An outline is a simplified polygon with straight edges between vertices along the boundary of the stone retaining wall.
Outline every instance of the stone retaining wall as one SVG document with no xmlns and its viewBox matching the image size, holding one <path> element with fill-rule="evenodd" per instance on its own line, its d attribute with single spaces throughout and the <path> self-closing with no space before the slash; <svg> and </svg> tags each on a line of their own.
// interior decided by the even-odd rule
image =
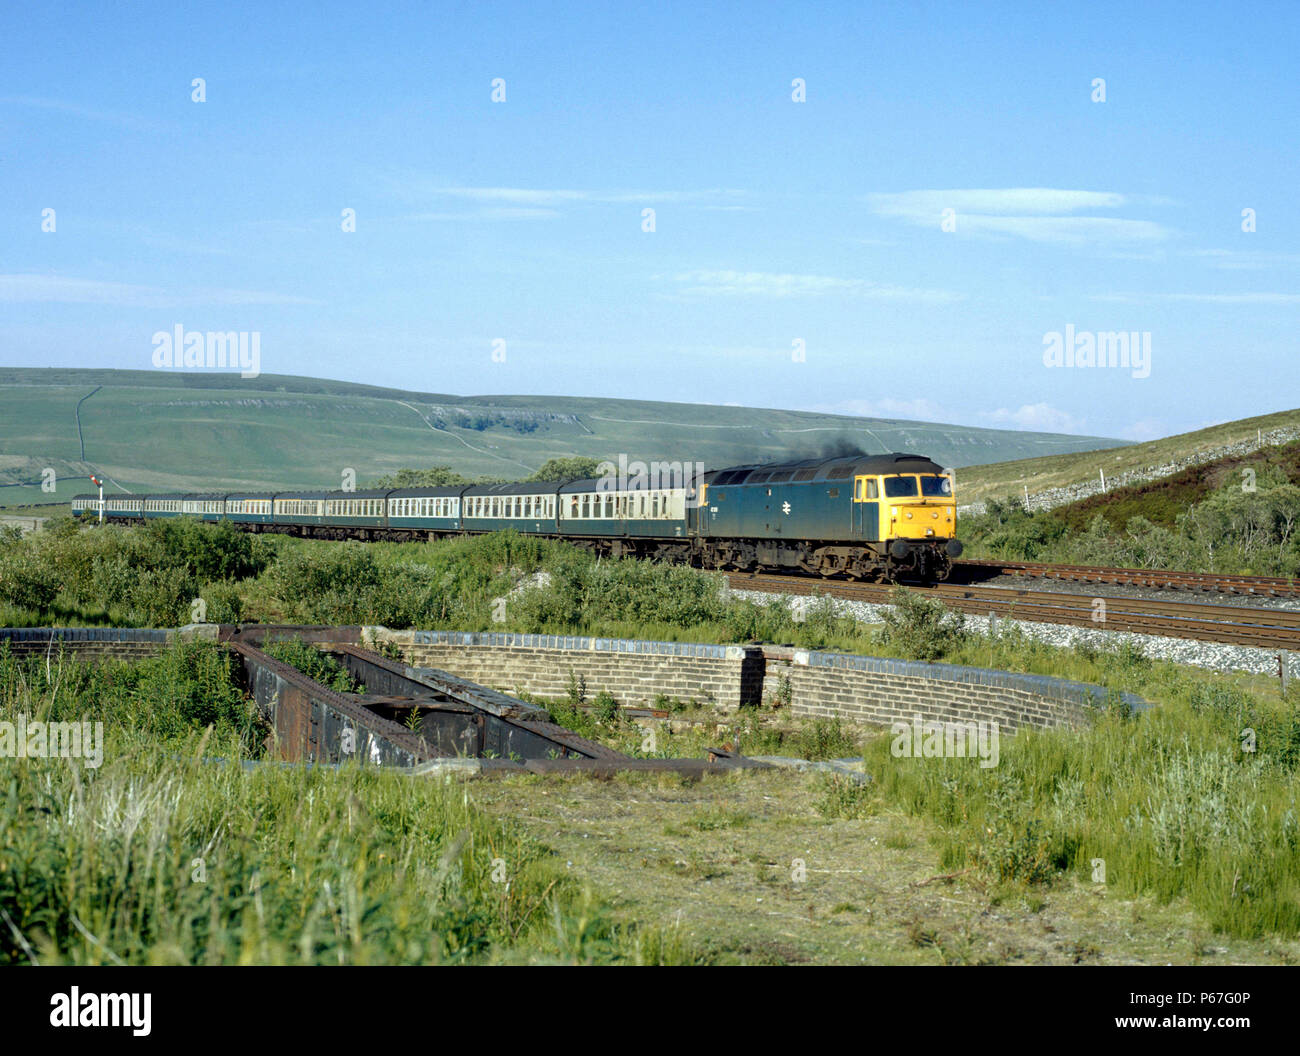
<svg viewBox="0 0 1300 1056">
<path fill-rule="evenodd" d="M 413 631 L 395 632 L 369 627 L 370 638 L 398 643 L 408 664 L 445 670 L 457 676 L 509 692 L 524 692 L 552 698 L 566 696 L 571 676 L 585 680 L 589 697 L 605 689 L 622 704 L 650 705 L 658 694 L 731 708 L 760 701 L 763 678 L 762 650 L 754 647 L 485 632 Z"/>
<path fill-rule="evenodd" d="M 520 691 L 547 697 L 563 697 L 568 689 L 570 672 L 584 677 L 589 697 L 604 689 L 625 705 L 650 705 L 657 694 L 712 703 L 725 709 L 781 699 L 786 684 L 792 714 L 804 717 L 832 717 L 883 725 L 920 715 L 924 720 L 997 722 L 1004 729 L 1077 725 L 1098 706 L 1118 702 L 1136 711 L 1150 706 L 1138 696 L 1122 694 L 1110 702 L 1103 687 L 1054 678 L 940 664 L 772 647 L 711 645 L 520 634 L 429 631 L 392 632 L 382 628 L 366 628 L 366 641 L 396 643 L 412 666 L 433 667 L 507 692 Z"/>
<path fill-rule="evenodd" d="M 7 642 L 10 653 L 18 655 L 46 655 L 57 657 L 61 652 L 73 654 L 79 659 L 110 658 L 120 660 L 134 660 L 156 655 L 164 649 L 169 639 L 176 631 L 165 629 L 113 628 L 44 628 L 0 628 L 0 642 Z M 213 636 L 218 628 L 211 624 Z"/>
<path fill-rule="evenodd" d="M 726 708 L 785 700 L 794 716 L 835 718 L 881 725 L 920 716 L 923 720 L 995 722 L 1008 731 L 1020 726 L 1049 727 L 1080 724 L 1098 706 L 1120 702 L 1136 712 L 1150 705 L 1130 693 L 1110 698 L 1102 687 L 1049 677 L 939 664 L 774 647 L 701 644 L 487 632 L 397 631 L 368 626 L 360 636 L 367 647 L 397 646 L 410 666 L 432 668 L 509 693 L 524 692 L 547 698 L 565 697 L 572 677 L 584 679 L 589 700 L 604 689 L 623 705 L 651 706 L 659 695 Z M 81 658 L 136 659 L 157 654 L 175 637 L 226 637 L 231 628 L 197 625 L 178 629 L 49 628 L 0 629 L 0 639 L 16 654 L 57 654 L 60 648 Z M 317 641 L 356 641 L 356 628 L 266 628 L 273 638 L 291 633 Z"/>
</svg>

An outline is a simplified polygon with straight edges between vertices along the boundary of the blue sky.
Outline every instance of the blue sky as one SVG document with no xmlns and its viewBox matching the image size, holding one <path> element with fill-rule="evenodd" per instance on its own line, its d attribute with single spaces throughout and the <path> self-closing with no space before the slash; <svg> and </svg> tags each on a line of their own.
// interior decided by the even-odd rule
<svg viewBox="0 0 1300 1056">
<path fill-rule="evenodd" d="M 0 17 L 0 363 L 150 369 L 156 331 L 259 331 L 262 370 L 454 393 L 566 394 L 783 407 L 1144 439 L 1300 404 L 1299 4 L 503 4 L 403 5 L 77 5 L 9 6 Z M 1076 332 L 1150 332 L 1150 371 L 1044 366 L 1045 335 Z M 204 78 L 206 102 L 192 102 L 193 79 Z M 356 231 L 342 231 L 342 210 L 355 209 Z M 493 78 L 505 81 L 505 102 L 492 101 Z M 1242 209 L 1255 210 L 1255 231 L 1243 231 Z M 796 77 L 806 84 L 806 102 L 792 101 Z"/>
</svg>

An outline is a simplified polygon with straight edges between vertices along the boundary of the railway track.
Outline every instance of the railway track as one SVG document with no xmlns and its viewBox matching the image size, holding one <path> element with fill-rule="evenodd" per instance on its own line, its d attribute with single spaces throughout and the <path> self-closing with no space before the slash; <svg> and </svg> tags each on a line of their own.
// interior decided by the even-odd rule
<svg viewBox="0 0 1300 1056">
<path fill-rule="evenodd" d="M 974 574 L 1023 576 L 1084 583 L 1108 584 L 1149 588 L 1236 594 L 1280 598 L 1300 598 L 1300 580 L 1277 577 L 1210 574 L 1025 562 L 1007 562 L 980 560 L 963 560 L 955 563 L 954 574 L 964 574 L 969 579 Z"/>
<path fill-rule="evenodd" d="M 1187 602 L 1108 597 L 1098 599 L 1085 595 L 943 583 L 925 589 L 927 594 L 936 596 L 952 609 L 981 617 L 990 615 L 1027 621 L 1089 627 L 1099 630 L 1124 631 L 1276 650 L 1300 650 L 1300 612 Z M 733 573 L 726 576 L 733 589 L 808 596 L 825 595 L 876 604 L 888 604 L 893 587 L 886 585 L 836 582 L 783 575 Z"/>
</svg>

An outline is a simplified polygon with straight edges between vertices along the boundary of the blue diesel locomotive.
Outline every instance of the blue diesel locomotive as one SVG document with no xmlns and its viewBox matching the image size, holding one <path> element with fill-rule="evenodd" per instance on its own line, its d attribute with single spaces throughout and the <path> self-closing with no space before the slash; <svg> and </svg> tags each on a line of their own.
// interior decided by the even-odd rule
<svg viewBox="0 0 1300 1056">
<path fill-rule="evenodd" d="M 661 482 L 643 474 L 629 480 L 610 477 L 581 480 L 355 491 L 114 496 L 101 501 L 94 495 L 78 495 L 71 504 L 74 515 L 100 515 L 114 521 L 140 521 L 181 516 L 231 523 L 243 529 L 329 539 L 407 540 L 503 530 L 559 538 L 606 555 L 648 557 L 713 569 L 747 571 L 797 569 L 820 575 L 891 581 L 901 578 L 945 579 L 962 547 L 956 536 L 956 508 L 951 474 L 923 455 L 890 454 L 735 467 Z"/>
</svg>

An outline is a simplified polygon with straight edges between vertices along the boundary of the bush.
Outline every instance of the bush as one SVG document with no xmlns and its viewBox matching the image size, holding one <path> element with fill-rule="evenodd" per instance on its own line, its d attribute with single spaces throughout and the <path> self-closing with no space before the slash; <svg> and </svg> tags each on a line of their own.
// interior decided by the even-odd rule
<svg viewBox="0 0 1300 1056">
<path fill-rule="evenodd" d="M 259 547 L 256 552 L 251 535 L 227 523 L 206 523 L 187 517 L 150 521 L 144 530 L 160 545 L 166 564 L 184 569 L 199 581 L 222 580 L 238 580 L 261 574 L 266 551 Z"/>
<path fill-rule="evenodd" d="M 55 570 L 29 549 L 16 545 L 0 549 L 0 601 L 21 608 L 39 611 L 47 609 L 52 605 L 60 590 L 60 582 Z"/>
<path fill-rule="evenodd" d="M 618 705 L 616 700 L 607 690 L 601 690 L 596 696 L 593 702 L 593 713 L 598 720 L 607 725 L 613 724 L 618 718 Z"/>
<path fill-rule="evenodd" d="M 206 604 L 205 622 L 224 624 L 240 623 L 243 615 L 244 605 L 241 593 L 235 585 L 224 582 L 208 583 L 199 594 Z"/>
<path fill-rule="evenodd" d="M 885 610 L 882 619 L 885 625 L 880 634 L 881 641 L 897 649 L 910 659 L 931 660 L 941 657 L 960 646 L 968 636 L 965 626 L 965 617 L 958 613 L 952 613 L 938 600 L 925 598 L 907 588 L 897 587 L 891 594 L 891 609 Z"/>
<path fill-rule="evenodd" d="M 288 640 L 268 643 L 262 649 L 273 658 L 289 665 L 308 677 L 337 692 L 344 693 L 364 693 L 365 687 L 357 682 L 341 662 L 310 644 L 299 640 Z"/>
<path fill-rule="evenodd" d="M 851 730 L 846 729 L 839 718 L 826 719 L 814 719 L 806 723 L 790 740 L 790 745 L 799 757 L 814 761 L 847 758 L 858 754 L 859 739 Z"/>
</svg>

